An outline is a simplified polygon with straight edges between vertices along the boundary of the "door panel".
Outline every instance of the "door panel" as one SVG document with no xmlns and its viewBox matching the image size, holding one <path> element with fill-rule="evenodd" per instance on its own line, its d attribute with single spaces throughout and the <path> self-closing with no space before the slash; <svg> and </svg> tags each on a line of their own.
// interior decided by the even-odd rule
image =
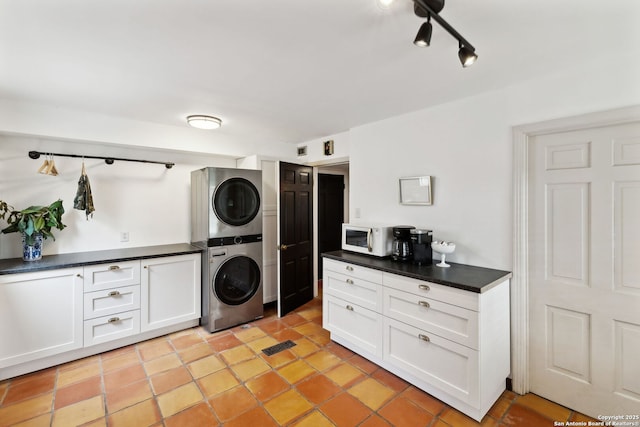
<svg viewBox="0 0 640 427">
<path fill-rule="evenodd" d="M 279 252 L 280 279 L 278 305 L 279 316 L 282 316 L 309 301 L 313 298 L 312 256 L 313 250 L 312 241 L 313 237 L 312 220 L 313 207 L 312 202 L 312 167 L 280 162 L 279 168 L 280 174 L 280 187 Z"/>
<path fill-rule="evenodd" d="M 640 235 L 640 181 L 632 182 L 618 182 L 614 184 L 614 258 L 615 262 L 614 271 L 614 283 L 616 291 L 629 292 L 640 295 L 640 248 L 636 237 Z"/>
<path fill-rule="evenodd" d="M 588 231 L 589 223 L 589 185 L 585 183 L 575 183 L 573 184 L 552 184 L 547 186 L 546 206 L 547 226 L 546 251 L 547 255 L 546 272 L 546 279 L 562 281 L 571 284 L 588 286 L 588 252 L 589 237 Z"/>
<path fill-rule="evenodd" d="M 635 123 L 536 136 L 531 139 L 529 157 L 530 184 L 529 214 L 531 219 L 529 233 L 530 244 L 529 303 L 530 325 L 530 371 L 531 391 L 558 403 L 594 417 L 610 414 L 637 414 L 640 407 L 640 330 L 640 195 L 640 123 Z"/>
</svg>

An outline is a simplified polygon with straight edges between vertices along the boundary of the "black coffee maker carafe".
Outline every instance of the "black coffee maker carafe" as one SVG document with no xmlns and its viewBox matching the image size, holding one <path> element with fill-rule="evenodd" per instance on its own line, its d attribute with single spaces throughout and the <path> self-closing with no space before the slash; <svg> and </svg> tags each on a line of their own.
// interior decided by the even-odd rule
<svg viewBox="0 0 640 427">
<path fill-rule="evenodd" d="M 392 231 L 394 238 L 393 244 L 392 259 L 396 261 L 408 262 L 411 261 L 413 253 L 410 232 L 411 230 L 416 228 L 412 226 L 408 226 L 402 225 L 400 226 L 393 226 Z"/>
</svg>

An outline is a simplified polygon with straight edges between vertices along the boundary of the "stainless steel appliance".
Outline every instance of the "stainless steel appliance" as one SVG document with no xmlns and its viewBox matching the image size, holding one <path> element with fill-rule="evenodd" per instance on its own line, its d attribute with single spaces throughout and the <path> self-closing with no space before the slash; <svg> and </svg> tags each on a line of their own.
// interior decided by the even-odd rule
<svg viewBox="0 0 640 427">
<path fill-rule="evenodd" d="M 208 249 L 203 252 L 202 269 L 202 310 L 201 325 L 212 332 L 263 317 L 262 264 L 262 208 L 261 204 L 262 172 L 257 170 L 222 168 L 205 168 L 191 172 L 191 240 L 193 244 Z"/>
<path fill-rule="evenodd" d="M 410 230 L 415 229 L 415 226 L 399 225 L 400 226 L 393 226 L 392 233 L 394 237 L 392 259 L 398 261 L 406 262 L 411 261 L 413 254 L 412 244 Z"/>
<path fill-rule="evenodd" d="M 205 242 L 209 239 L 220 237 L 231 237 L 262 234 L 262 207 L 261 203 L 262 177 L 262 170 L 253 170 L 209 167 L 191 172 L 191 215 L 192 221 L 191 242 Z"/>
<path fill-rule="evenodd" d="M 207 252 L 208 275 L 204 281 L 202 290 L 203 310 L 201 321 L 201 325 L 210 332 L 221 330 L 263 317 L 262 262 L 262 242 L 257 240 L 246 243 L 210 247 Z"/>
<path fill-rule="evenodd" d="M 413 263 L 419 265 L 432 265 L 432 251 L 431 244 L 433 239 L 432 230 L 418 229 L 412 229 L 410 232 L 410 236 L 413 248 Z"/>
<path fill-rule="evenodd" d="M 386 257 L 392 255 L 392 241 L 393 239 L 391 226 L 377 225 L 353 224 L 342 224 L 342 249 L 349 251 L 380 257 Z"/>
</svg>

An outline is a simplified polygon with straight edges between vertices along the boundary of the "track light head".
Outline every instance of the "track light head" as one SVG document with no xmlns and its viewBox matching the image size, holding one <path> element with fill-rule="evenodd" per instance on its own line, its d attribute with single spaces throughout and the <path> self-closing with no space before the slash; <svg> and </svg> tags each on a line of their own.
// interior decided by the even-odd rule
<svg viewBox="0 0 640 427">
<path fill-rule="evenodd" d="M 425 22 L 421 25 L 414 41 L 414 45 L 421 47 L 426 47 L 430 45 L 430 43 L 432 32 L 432 25 L 429 18 L 429 21 Z"/>
<path fill-rule="evenodd" d="M 461 63 L 463 67 L 467 67 L 475 63 L 478 57 L 475 51 L 461 44 L 460 45 L 458 55 Z"/>
</svg>

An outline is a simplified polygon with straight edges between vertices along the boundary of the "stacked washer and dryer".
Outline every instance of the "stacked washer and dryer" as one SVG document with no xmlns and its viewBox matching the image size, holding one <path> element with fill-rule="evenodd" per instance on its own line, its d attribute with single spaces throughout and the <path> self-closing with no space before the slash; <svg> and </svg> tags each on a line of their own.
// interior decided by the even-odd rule
<svg viewBox="0 0 640 427">
<path fill-rule="evenodd" d="M 209 167 L 191 172 L 191 239 L 193 244 L 203 248 L 202 277 L 202 309 L 201 326 L 212 332 L 231 327 L 263 317 L 262 251 L 262 208 L 261 204 L 262 170 L 252 170 Z"/>
</svg>

